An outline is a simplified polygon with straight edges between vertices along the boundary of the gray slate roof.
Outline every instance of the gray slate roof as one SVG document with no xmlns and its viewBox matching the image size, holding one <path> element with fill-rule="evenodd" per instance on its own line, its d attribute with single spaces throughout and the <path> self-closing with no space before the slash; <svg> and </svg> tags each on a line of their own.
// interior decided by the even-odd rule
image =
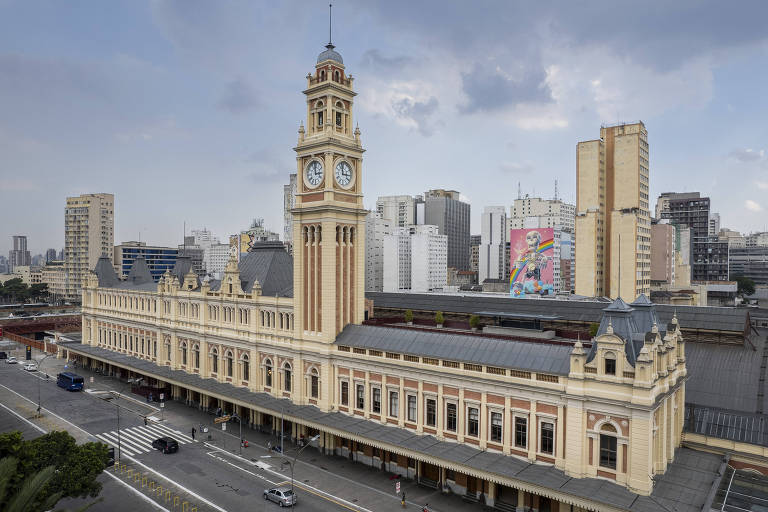
<svg viewBox="0 0 768 512">
<path fill-rule="evenodd" d="M 135 285 L 140 285 L 148 283 L 154 283 L 151 273 L 145 258 L 142 256 L 138 256 L 133 262 L 130 270 L 126 278 L 126 281 Z"/>
<path fill-rule="evenodd" d="M 251 293 L 255 280 L 260 283 L 263 296 L 293 297 L 293 258 L 287 252 L 282 243 L 259 243 L 249 252 L 242 255 L 239 265 L 241 286 L 246 293 Z M 220 283 L 212 282 L 210 287 L 214 290 L 214 284 L 218 290 Z"/>
<path fill-rule="evenodd" d="M 590 499 L 632 512 L 701 512 L 700 498 L 707 495 L 712 486 L 719 484 L 719 476 L 714 468 L 720 463 L 718 455 L 687 449 L 679 449 L 667 472 L 656 479 L 655 488 L 651 496 L 640 496 L 619 485 L 603 479 L 569 477 L 562 471 L 550 465 L 533 464 L 503 454 L 487 452 L 468 446 L 446 441 L 438 441 L 435 437 L 337 412 L 326 413 L 310 405 L 295 405 L 287 399 L 280 399 L 265 393 L 256 393 L 244 388 L 157 365 L 141 359 L 93 346 L 63 342 L 66 347 L 74 352 L 97 357 L 164 381 L 173 381 L 203 389 L 208 392 L 230 400 L 237 400 L 269 411 L 320 425 L 420 453 L 424 459 L 432 462 L 436 459 L 462 465 L 531 484 L 546 486 L 580 498 Z M 695 469 L 696 475 L 686 474 Z"/>
<path fill-rule="evenodd" d="M 439 359 L 562 375 L 568 375 L 570 362 L 569 355 L 572 347 L 541 342 L 528 342 L 484 337 L 432 332 L 413 329 L 405 329 L 349 324 L 337 337 L 335 344 L 348 346 L 417 355 Z"/>
<path fill-rule="evenodd" d="M 106 255 L 102 255 L 99 259 L 93 271 L 97 276 L 100 287 L 115 287 L 120 281 L 115 271 L 111 260 Z"/>
<path fill-rule="evenodd" d="M 534 314 L 557 314 L 564 320 L 600 323 L 607 302 L 595 299 L 579 301 L 544 298 L 532 299 L 524 299 L 496 296 L 450 294 L 426 294 L 367 292 L 365 297 L 374 301 L 374 307 L 392 308 L 404 310 L 437 311 L 472 314 L 479 311 L 488 312 L 514 312 Z M 681 329 L 700 329 L 745 332 L 748 323 L 749 311 L 745 308 L 656 305 L 659 329 L 664 330 L 663 326 L 667 326 L 676 310 Z"/>
</svg>

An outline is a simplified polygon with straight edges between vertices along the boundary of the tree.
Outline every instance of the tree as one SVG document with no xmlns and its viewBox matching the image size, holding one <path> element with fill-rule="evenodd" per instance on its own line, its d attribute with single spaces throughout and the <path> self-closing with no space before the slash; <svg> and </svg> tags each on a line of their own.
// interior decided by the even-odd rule
<svg viewBox="0 0 768 512">
<path fill-rule="evenodd" d="M 469 324 L 472 329 L 476 329 L 479 327 L 480 323 L 480 317 L 476 315 L 471 315 L 469 319 Z"/>
<path fill-rule="evenodd" d="M 98 495 L 102 486 L 96 479 L 106 466 L 108 458 L 108 447 L 102 443 L 86 443 L 79 446 L 73 437 L 66 432 L 54 431 L 32 440 L 23 440 L 21 432 L 0 433 L 0 460 L 10 456 L 18 461 L 14 467 L 14 471 L 7 481 L 7 487 L 20 490 L 23 483 L 33 478 L 49 466 L 54 468 L 53 473 L 36 495 L 34 506 L 23 510 L 36 511 L 48 510 L 52 507 L 45 507 L 51 496 L 66 497 L 94 497 Z M 0 503 L 0 510 L 5 510 L 11 499 L 7 496 Z"/>
<path fill-rule="evenodd" d="M 405 311 L 404 318 L 407 323 L 413 322 L 414 314 L 413 316 L 413 311 L 409 309 Z"/>
<path fill-rule="evenodd" d="M 2 288 L 2 293 L 3 297 L 10 299 L 13 301 L 24 301 L 27 297 L 29 292 L 28 287 L 21 278 L 14 278 L 5 282 Z"/>
<path fill-rule="evenodd" d="M 0 503 L 4 504 L 3 510 L 7 512 L 24 512 L 32 510 L 50 510 L 61 497 L 61 492 L 45 495 L 44 490 L 54 476 L 55 466 L 48 466 L 26 478 L 21 488 L 9 486 L 11 481 L 16 473 L 18 465 L 18 459 L 10 456 L 0 460 Z M 17 490 L 13 494 L 9 494 L 13 489 Z"/>
<path fill-rule="evenodd" d="M 750 278 L 745 276 L 740 275 L 733 278 L 737 283 L 737 293 L 742 296 L 747 295 L 753 295 L 755 292 L 755 285 L 754 281 Z"/>
<path fill-rule="evenodd" d="M 444 323 L 444 316 L 442 312 L 440 311 L 438 311 L 435 316 L 435 320 L 436 324 L 441 325 Z"/>
<path fill-rule="evenodd" d="M 593 338 L 596 336 L 599 329 L 599 324 L 597 323 L 591 323 L 589 329 L 590 337 Z"/>
<path fill-rule="evenodd" d="M 48 287 L 48 283 L 34 283 L 29 288 L 29 295 L 35 302 L 42 298 L 46 298 L 49 294 Z"/>
</svg>

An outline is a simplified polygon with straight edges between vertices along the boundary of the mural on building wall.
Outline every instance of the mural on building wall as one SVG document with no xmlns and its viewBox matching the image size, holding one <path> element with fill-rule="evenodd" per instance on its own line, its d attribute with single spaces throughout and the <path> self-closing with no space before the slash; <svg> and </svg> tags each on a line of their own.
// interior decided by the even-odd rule
<svg viewBox="0 0 768 512">
<path fill-rule="evenodd" d="M 511 229 L 510 234 L 510 293 L 512 297 L 523 297 L 527 295 L 554 295 L 554 266 L 553 262 L 554 248 L 554 230 L 550 228 L 538 228 L 536 229 Z"/>
</svg>

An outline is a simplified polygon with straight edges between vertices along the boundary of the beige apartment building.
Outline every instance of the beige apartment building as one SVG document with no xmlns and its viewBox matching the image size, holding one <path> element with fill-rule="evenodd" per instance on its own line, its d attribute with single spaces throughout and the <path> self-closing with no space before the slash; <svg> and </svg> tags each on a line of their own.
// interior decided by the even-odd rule
<svg viewBox="0 0 768 512">
<path fill-rule="evenodd" d="M 64 255 L 66 296 L 68 300 L 79 301 L 81 296 L 81 285 L 88 272 L 95 267 L 97 261 L 103 255 L 112 255 L 114 240 L 114 195 L 105 193 L 85 194 L 75 197 L 66 198 L 65 217 L 65 246 Z"/>
<path fill-rule="evenodd" d="M 41 268 L 41 282 L 47 284 L 49 293 L 50 293 L 55 301 L 66 296 L 66 282 L 67 284 L 64 262 L 62 261 L 49 261 L 46 265 Z"/>
<path fill-rule="evenodd" d="M 671 507 L 683 487 L 666 476 L 686 471 L 680 454 L 686 381 L 685 344 L 676 318 L 660 326 L 654 307 L 643 296 L 630 305 L 618 299 L 606 308 L 596 337 L 587 344 L 563 342 L 544 343 L 364 325 L 364 228 L 362 148 L 359 129 L 352 130 L 353 88 L 340 56 L 329 43 L 306 82 L 307 124 L 300 128 L 296 151 L 298 180 L 293 219 L 294 256 L 275 246 L 260 246 L 239 259 L 232 253 L 221 281 L 201 281 L 185 256 L 155 284 L 146 265 L 138 259 L 126 280 L 119 280 L 108 256 L 101 257 L 83 287 L 82 343 L 61 345 L 69 356 L 108 372 L 142 376 L 148 385 L 170 389 L 170 397 L 201 408 L 236 412 L 251 426 L 282 431 L 293 439 L 318 435 L 321 450 L 411 478 L 431 487 L 509 509 L 547 511 L 659 511 L 659 502 Z M 685 457 L 710 457 L 685 451 Z"/>
<path fill-rule="evenodd" d="M 576 232 L 576 278 L 575 293 L 581 295 L 635 298 L 650 292 L 651 268 L 651 231 L 649 207 L 649 169 L 647 132 L 643 123 L 602 126 L 599 140 L 579 142 L 577 146 L 577 177 Z"/>
</svg>

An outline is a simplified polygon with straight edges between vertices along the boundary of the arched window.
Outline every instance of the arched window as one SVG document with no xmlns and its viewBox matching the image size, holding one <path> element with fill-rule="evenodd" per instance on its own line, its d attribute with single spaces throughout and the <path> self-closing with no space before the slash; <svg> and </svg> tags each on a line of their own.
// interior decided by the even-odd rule
<svg viewBox="0 0 768 512">
<path fill-rule="evenodd" d="M 268 387 L 272 387 L 272 363 L 270 359 L 266 359 L 264 364 L 265 366 L 265 386 Z"/>
<path fill-rule="evenodd" d="M 181 352 L 181 356 L 182 362 L 181 360 L 182 365 L 187 365 L 187 344 L 184 340 L 180 345 Z"/>
<path fill-rule="evenodd" d="M 249 357 L 247 354 L 243 354 L 241 358 L 242 366 L 242 380 L 244 380 L 248 381 L 250 378 Z"/>
<path fill-rule="evenodd" d="M 233 355 L 231 351 L 227 351 L 225 356 L 226 360 L 226 365 L 227 365 L 226 369 L 228 378 L 233 376 Z"/>
<path fill-rule="evenodd" d="M 326 77 L 326 72 L 323 70 L 321 70 L 320 73 L 320 81 L 325 81 Z"/>
<path fill-rule="evenodd" d="M 600 440 L 600 449 L 599 466 L 611 469 L 616 469 L 617 465 L 617 434 L 616 429 L 613 425 L 606 423 L 601 427 Z"/>
<path fill-rule="evenodd" d="M 319 398 L 319 377 L 317 369 L 312 368 L 310 374 L 310 394 L 312 398 Z"/>
<path fill-rule="evenodd" d="M 290 364 L 286 362 L 283 366 L 284 387 L 284 391 L 291 392 L 292 388 L 292 368 Z"/>
<path fill-rule="evenodd" d="M 194 368 L 199 369 L 200 365 L 200 348 L 198 344 L 195 344 L 192 349 L 193 351 L 193 356 Z"/>
<path fill-rule="evenodd" d="M 608 352 L 605 354 L 604 365 L 604 370 L 606 375 L 616 375 L 616 355 L 612 352 Z"/>
<path fill-rule="evenodd" d="M 218 350 L 215 346 L 211 351 L 211 356 L 212 362 L 211 371 L 214 373 L 218 373 Z"/>
<path fill-rule="evenodd" d="M 334 79 L 336 82 L 340 82 L 340 73 L 337 69 L 335 72 L 334 70 Z"/>
</svg>

